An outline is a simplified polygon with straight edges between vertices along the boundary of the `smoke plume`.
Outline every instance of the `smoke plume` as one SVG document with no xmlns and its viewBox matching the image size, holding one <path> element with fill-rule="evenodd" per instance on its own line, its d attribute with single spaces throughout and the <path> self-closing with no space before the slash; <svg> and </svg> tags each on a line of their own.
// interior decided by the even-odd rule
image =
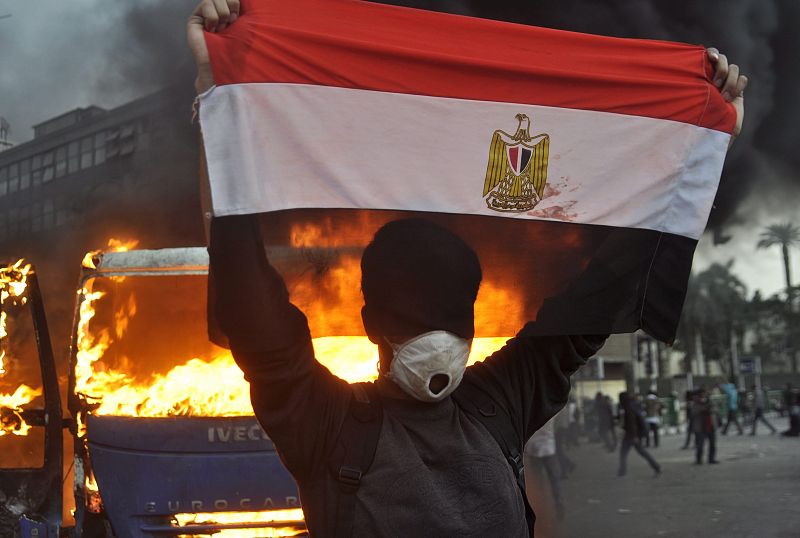
<svg viewBox="0 0 800 538">
<path fill-rule="evenodd" d="M 194 78 L 194 65 L 186 42 L 184 24 L 198 0 L 173 0 L 169 2 L 153 0 L 146 0 L 133 3 L 123 3 L 124 8 L 116 16 L 118 30 L 110 35 L 106 51 L 104 66 L 95 82 L 95 90 L 99 96 L 123 92 L 139 95 L 169 87 L 181 91 L 192 91 Z"/>
</svg>

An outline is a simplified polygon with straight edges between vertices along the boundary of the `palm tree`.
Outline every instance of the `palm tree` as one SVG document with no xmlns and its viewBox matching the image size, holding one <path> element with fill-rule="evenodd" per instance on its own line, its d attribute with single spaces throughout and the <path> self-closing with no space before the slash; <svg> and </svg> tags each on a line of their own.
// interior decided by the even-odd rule
<svg viewBox="0 0 800 538">
<path fill-rule="evenodd" d="M 705 270 L 690 277 L 678 334 L 681 349 L 687 352 L 685 367 L 687 372 L 691 371 L 692 361 L 704 357 L 707 371 L 709 361 L 718 360 L 721 369 L 729 374 L 735 371 L 730 360 L 727 366 L 721 359 L 729 354 L 732 335 L 736 334 L 740 340 L 744 329 L 747 291 L 746 287 L 732 271 L 733 261 L 731 260 L 724 264 L 714 263 Z"/>
<path fill-rule="evenodd" d="M 788 302 L 792 304 L 793 293 L 791 281 L 791 273 L 789 253 L 789 248 L 800 246 L 800 227 L 796 226 L 790 222 L 782 224 L 775 224 L 767 227 L 761 234 L 761 238 L 757 245 L 757 249 L 766 249 L 777 245 L 781 246 L 783 258 Z"/>
</svg>

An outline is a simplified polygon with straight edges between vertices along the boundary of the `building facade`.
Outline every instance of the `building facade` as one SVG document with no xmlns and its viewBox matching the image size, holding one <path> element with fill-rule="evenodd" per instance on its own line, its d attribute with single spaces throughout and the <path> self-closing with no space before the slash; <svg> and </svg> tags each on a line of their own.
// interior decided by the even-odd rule
<svg viewBox="0 0 800 538">
<path fill-rule="evenodd" d="M 203 245 L 205 240 L 200 206 L 198 166 L 199 160 L 197 129 L 191 125 L 192 90 L 171 88 L 109 110 L 93 106 L 73 110 L 34 126 L 34 139 L 0 151 L 0 259 L 6 262 L 23 257 L 35 264 L 46 302 L 56 353 L 66 352 L 80 262 L 86 251 L 104 248 L 112 238 L 125 241 L 136 240 L 139 248 Z"/>
</svg>

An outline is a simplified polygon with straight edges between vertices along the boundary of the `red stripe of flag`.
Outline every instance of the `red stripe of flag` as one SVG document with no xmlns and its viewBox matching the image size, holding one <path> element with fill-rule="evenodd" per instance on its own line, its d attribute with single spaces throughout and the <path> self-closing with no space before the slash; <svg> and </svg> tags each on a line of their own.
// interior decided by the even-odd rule
<svg viewBox="0 0 800 538">
<path fill-rule="evenodd" d="M 731 133 L 736 115 L 709 80 L 712 70 L 703 47 L 661 41 L 612 38 L 349 0 L 242 0 L 242 17 L 221 34 L 206 34 L 217 85 L 266 82 L 308 84 L 466 99 L 519 103 L 610 112 L 678 121 Z"/>
</svg>

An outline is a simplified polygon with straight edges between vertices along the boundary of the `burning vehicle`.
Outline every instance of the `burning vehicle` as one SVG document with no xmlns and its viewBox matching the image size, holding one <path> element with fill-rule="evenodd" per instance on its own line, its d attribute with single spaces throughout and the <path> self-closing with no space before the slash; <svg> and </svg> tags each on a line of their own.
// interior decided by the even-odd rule
<svg viewBox="0 0 800 538">
<path fill-rule="evenodd" d="M 0 530 L 2 537 L 115 536 L 120 538 L 178 536 L 304 536 L 305 526 L 295 482 L 281 463 L 274 446 L 253 416 L 248 385 L 229 351 L 209 342 L 207 323 L 208 256 L 205 247 L 134 251 L 135 243 L 111 242 L 108 251 L 88 253 L 82 263 L 72 328 L 68 374 L 59 383 L 35 268 L 21 260 L 0 270 L 3 302 L 1 350 L 17 357 L 0 369 Z M 270 258 L 279 269 L 290 272 L 305 264 L 299 272 L 310 280 L 292 289 L 293 296 L 302 303 L 312 295 L 309 288 L 332 291 L 326 301 L 359 308 L 358 263 L 361 248 L 317 246 L 318 229 L 295 228 L 289 245 L 269 247 Z M 318 360 L 336 374 L 352 383 L 376 378 L 377 349 L 365 336 L 332 336 L 313 339 Z M 506 338 L 475 338 L 471 362 L 500 347 Z M 4 438 L 24 439 L 22 452 L 5 451 Z M 64 457 L 63 429 L 72 441 L 72 455 Z M 30 310 L 30 329 L 22 330 L 23 308 Z M 68 416 L 62 419 L 61 392 L 65 387 Z M 61 515 L 65 506 L 72 513 L 74 525 Z M 321 272 L 334 279 L 333 284 L 317 280 Z M 25 374 L 36 361 L 41 373 Z M 302 305 L 317 314 L 323 310 L 310 303 Z M 71 477 L 71 488 L 62 491 L 62 483 Z M 338 322 L 331 316 L 319 316 L 325 323 Z"/>
<path fill-rule="evenodd" d="M 305 528 L 295 483 L 278 458 L 274 446 L 253 417 L 247 384 L 228 351 L 208 342 L 205 326 L 205 295 L 207 260 L 205 249 L 128 250 L 118 246 L 117 252 L 91 253 L 84 259 L 78 291 L 71 347 L 67 397 L 69 418 L 62 419 L 59 385 L 34 267 L 21 261 L 3 269 L 3 322 L 16 314 L 5 306 L 26 304 L 31 310 L 43 385 L 37 388 L 23 383 L 7 395 L 0 385 L 1 436 L 26 436 L 27 446 L 44 445 L 43 466 L 11 468 L 5 457 L 0 472 L 0 502 L 2 506 L 4 535 L 13 535 L 13 526 L 22 537 L 95 536 L 139 537 L 180 535 L 279 536 L 303 535 Z M 63 462 L 62 427 L 74 438 L 72 499 L 62 499 Z M 74 500 L 74 528 L 62 526 L 62 505 Z M 17 369 L 5 362 L 2 375 L 7 381 Z M 15 341 L 4 338 L 4 353 Z M 40 428 L 45 435 L 31 435 Z"/>
</svg>

